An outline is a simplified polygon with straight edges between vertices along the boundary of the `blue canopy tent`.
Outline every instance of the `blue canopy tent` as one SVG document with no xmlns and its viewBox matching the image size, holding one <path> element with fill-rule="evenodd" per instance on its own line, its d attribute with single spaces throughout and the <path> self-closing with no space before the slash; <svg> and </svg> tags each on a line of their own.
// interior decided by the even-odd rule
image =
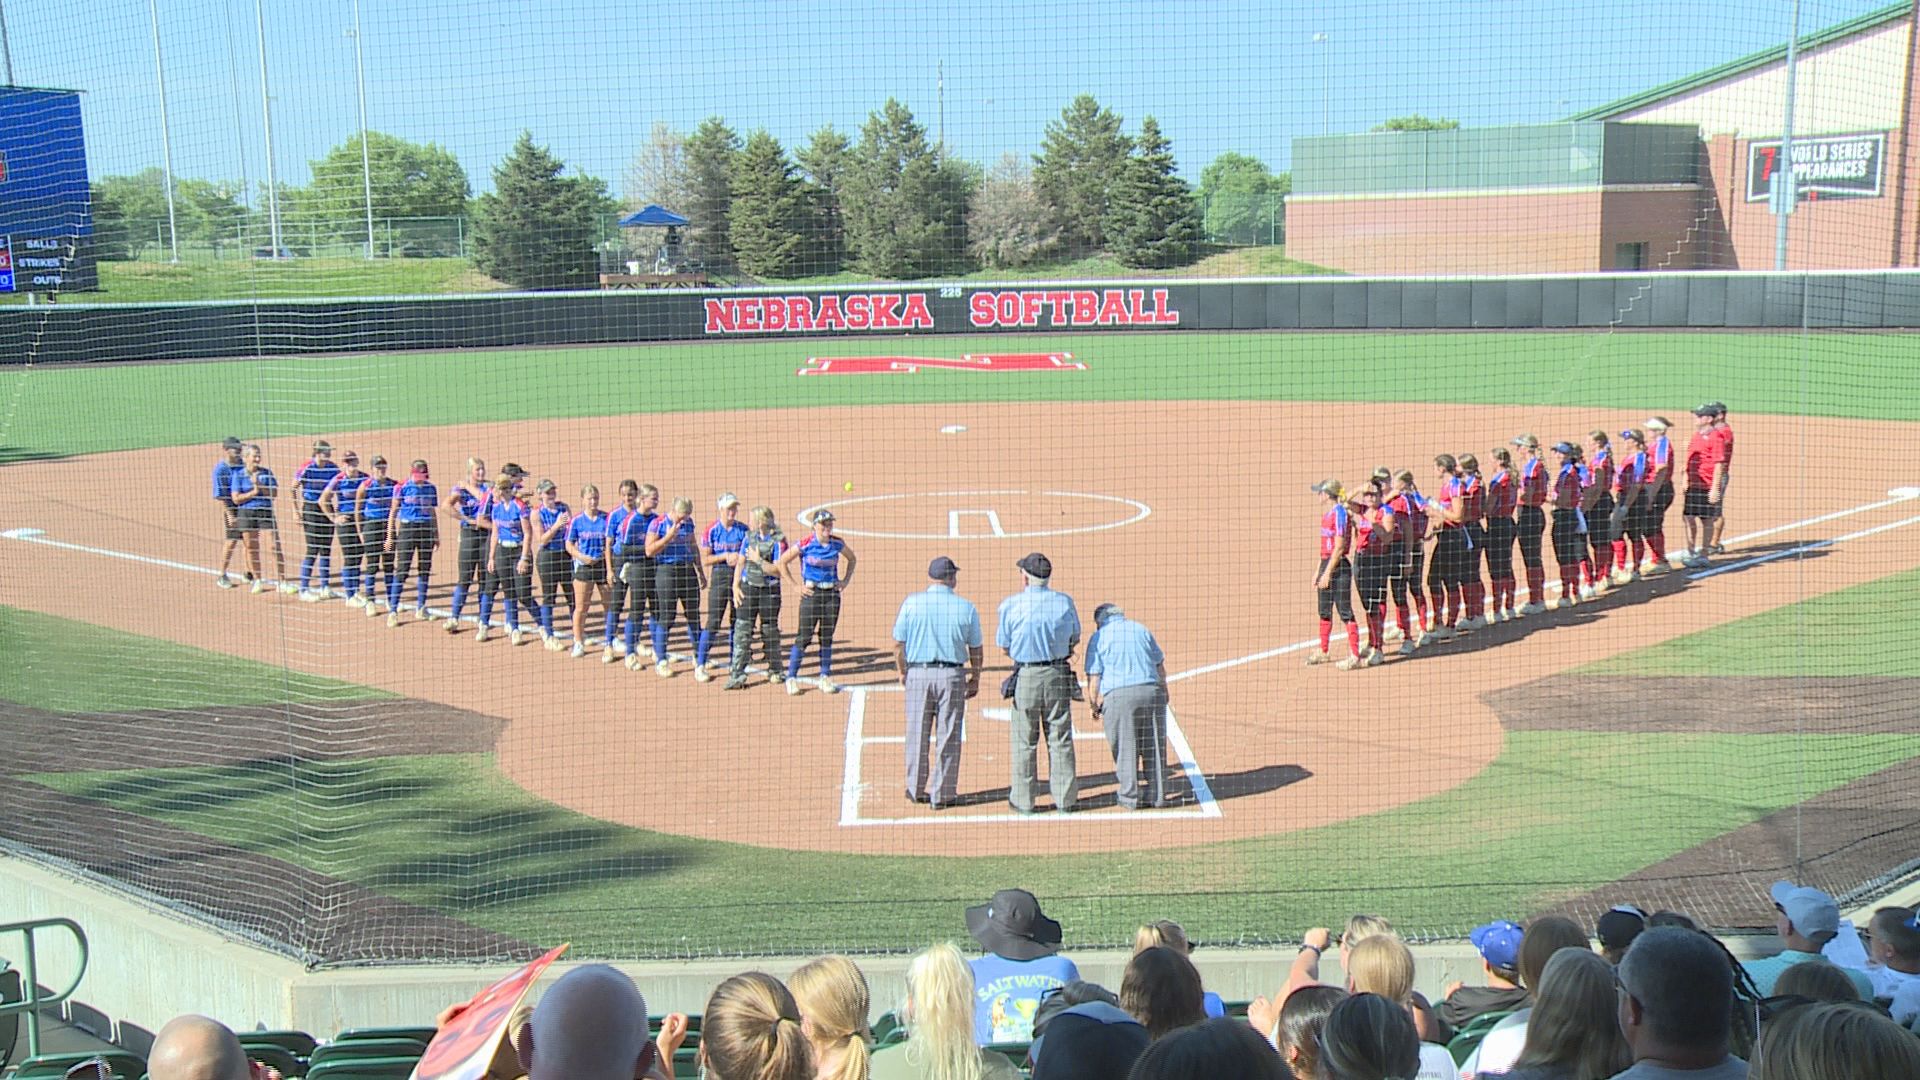
<svg viewBox="0 0 1920 1080">
<path fill-rule="evenodd" d="M 666 230 L 664 241 L 655 251 L 651 270 L 658 274 L 673 274 L 686 272 L 692 269 L 683 259 L 681 252 L 681 228 L 689 224 L 689 218 L 654 204 L 650 204 L 618 221 L 618 226 L 625 228 L 662 228 Z"/>
<path fill-rule="evenodd" d="M 689 219 L 657 205 L 649 204 L 640 210 L 621 219 L 618 223 L 620 227 L 677 227 L 689 224 Z"/>
</svg>

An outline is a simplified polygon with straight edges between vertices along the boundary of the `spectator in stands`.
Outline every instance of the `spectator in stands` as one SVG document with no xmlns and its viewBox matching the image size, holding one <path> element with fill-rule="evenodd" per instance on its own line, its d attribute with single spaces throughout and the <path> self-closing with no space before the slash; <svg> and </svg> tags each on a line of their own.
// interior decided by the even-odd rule
<svg viewBox="0 0 1920 1080">
<path fill-rule="evenodd" d="M 1920 1075 L 1920 1040 L 1886 1017 L 1856 1004 L 1815 1004 L 1792 1009 L 1768 1022 L 1759 1042 L 1749 1076 L 1754 1080 L 1909 1080 Z"/>
<path fill-rule="evenodd" d="M 1413 986 L 1415 978 L 1415 962 L 1410 950 L 1397 936 L 1380 935 L 1363 940 L 1351 950 L 1348 970 L 1349 992 L 1354 995 L 1377 995 L 1405 1007 L 1410 1022 L 1414 1022 Z M 1420 1059 L 1418 1072 L 1421 1077 L 1450 1078 L 1457 1072 L 1454 1063 L 1445 1046 L 1421 1040 L 1417 1051 Z"/>
<path fill-rule="evenodd" d="M 1180 1030 L 1160 1039 L 1141 1056 L 1127 1075 L 1129 1080 L 1286 1080 L 1287 1072 L 1272 1048 L 1247 1025 L 1228 1019 L 1213 1019 Z"/>
<path fill-rule="evenodd" d="M 1062 936 L 1060 924 L 1043 913 L 1035 897 L 1023 889 L 1006 889 L 995 893 L 990 903 L 966 908 L 965 918 L 969 932 L 988 952 L 970 963 L 977 993 L 973 995 L 975 1040 L 978 1044 L 1028 1042 L 1032 1036 L 1032 1019 L 1043 993 L 1080 977 L 1073 962 L 1057 955 Z"/>
<path fill-rule="evenodd" d="M 1158 946 L 1172 949 L 1190 958 L 1193 951 L 1193 946 L 1181 925 L 1170 920 L 1161 920 L 1141 926 L 1136 932 L 1133 948 L 1135 955 L 1145 949 Z M 1224 1003 L 1218 995 L 1210 991 L 1203 991 L 1203 1003 L 1207 1017 L 1212 1018 L 1220 1017 L 1226 1014 Z"/>
<path fill-rule="evenodd" d="M 1403 1006 L 1377 995 L 1364 993 L 1351 996 L 1333 1008 L 1321 1031 L 1318 1080 L 1411 1080 L 1422 1072 L 1421 1045 L 1410 1016 Z"/>
<path fill-rule="evenodd" d="M 1857 1004 L 1863 1001 L 1847 971 L 1829 961 L 1822 959 L 1792 965 L 1782 972 L 1775 984 L 1773 997 L 1799 999 L 1809 1002 L 1852 1003 Z"/>
<path fill-rule="evenodd" d="M 1837 905 L 1831 896 L 1818 889 L 1782 881 L 1774 884 L 1770 891 L 1777 912 L 1776 929 L 1786 949 L 1774 956 L 1747 962 L 1744 966 L 1759 994 L 1765 996 L 1773 994 L 1775 981 L 1786 968 L 1794 964 L 1819 959 L 1821 951 L 1838 933 L 1840 918 Z M 1849 970 L 1861 998 L 1871 1000 L 1875 990 L 1866 973 Z"/>
<path fill-rule="evenodd" d="M 811 1080 L 815 1075 L 813 1050 L 802 1030 L 799 1008 L 789 990 L 774 977 L 761 972 L 748 972 L 727 979 L 717 987 L 708 1001 L 702 1018 L 699 1058 L 703 1074 L 710 1080 Z M 646 1021 L 643 1012 L 639 1021 L 643 1032 Z"/>
<path fill-rule="evenodd" d="M 1868 923 L 1868 930 L 1862 935 L 1869 962 L 1867 973 L 1872 984 L 1875 998 L 1894 1002 L 1893 1018 L 1906 1027 L 1920 1012 L 1920 920 L 1912 909 L 1901 907 L 1885 907 L 1875 911 Z M 1903 1017 L 1901 1003 L 1904 997 L 1912 1014 Z"/>
<path fill-rule="evenodd" d="M 1509 1013 L 1526 1005 L 1529 999 L 1528 991 L 1520 987 L 1517 967 L 1518 955 L 1524 932 L 1522 926 L 1506 920 L 1498 920 L 1471 930 L 1469 938 L 1481 957 L 1486 986 L 1470 987 L 1459 981 L 1449 984 L 1444 993 L 1444 1000 L 1435 1008 L 1439 1018 L 1450 1027 L 1459 1028 L 1484 1015 Z"/>
<path fill-rule="evenodd" d="M 234 1033 L 218 1022 L 201 1015 L 183 1015 L 167 1022 L 155 1037 L 148 1059 L 148 1072 L 152 1080 L 253 1080 L 255 1068 Z"/>
<path fill-rule="evenodd" d="M 1696 921 L 1689 916 L 1682 913 L 1666 910 L 1654 912 L 1648 919 L 1648 927 L 1677 927 L 1696 931 L 1700 929 Z"/>
<path fill-rule="evenodd" d="M 870 1068 L 868 1042 L 872 1035 L 869 1027 L 870 991 L 862 971 L 845 956 L 829 955 L 815 960 L 794 971 L 787 984 L 800 1010 L 802 1029 L 813 1048 L 817 1080 L 868 1080 Z"/>
<path fill-rule="evenodd" d="M 1143 1025 L 1151 1038 L 1157 1040 L 1174 1031 L 1206 1020 L 1202 997 L 1202 986 L 1199 974 L 1184 954 L 1169 948 L 1153 947 L 1134 953 L 1124 972 L 1119 993 L 1120 1006 Z"/>
<path fill-rule="evenodd" d="M 1044 994 L 1034 1016 L 1034 1039 L 1030 1051 L 1029 1062 L 1033 1061 L 1045 1029 L 1050 1019 L 1075 1006 L 1092 1002 L 1102 1002 L 1119 1009 L 1119 997 L 1104 987 L 1084 980 L 1075 980 Z"/>
<path fill-rule="evenodd" d="M 1249 1010 L 1249 1017 L 1262 1032 L 1272 1032 L 1279 1008 L 1293 990 L 1319 982 L 1319 960 L 1332 939 L 1328 928 L 1313 928 L 1304 933 L 1301 949 L 1290 970 L 1287 981 L 1279 992 L 1271 998 L 1257 999 Z M 1348 920 L 1340 942 L 1339 953 L 1342 970 L 1350 970 L 1351 950 L 1368 937 L 1381 936 L 1398 937 L 1388 920 L 1376 915 L 1356 914 Z M 1431 1005 L 1423 995 L 1416 991 L 1412 994 L 1417 1032 L 1427 1041 L 1444 1042 L 1451 1038 L 1451 1031 L 1436 1016 Z"/>
<path fill-rule="evenodd" d="M 1148 1047 L 1151 1040 L 1144 1026 L 1114 1003 L 1096 999 L 1073 1005 L 1052 1016 L 1032 1050 L 1033 1080 L 1112 1080 L 1125 1076 Z M 1093 984 L 1077 983 L 1069 985 L 1087 987 Z"/>
<path fill-rule="evenodd" d="M 1517 960 L 1517 968 L 1521 985 L 1528 990 L 1537 989 L 1552 956 L 1564 949 L 1591 951 L 1585 932 L 1579 924 L 1564 916 L 1548 915 L 1536 918 L 1529 924 L 1523 937 Z M 1531 1009 L 1524 1007 L 1510 1014 L 1490 1029 L 1460 1068 L 1463 1075 L 1485 1075 L 1502 1073 L 1511 1068 L 1524 1047 Z"/>
<path fill-rule="evenodd" d="M 1562 949 L 1553 954 L 1539 980 L 1539 987 L 1526 1028 L 1525 1043 L 1512 1071 L 1506 1074 L 1512 1080 L 1598 1080 L 1625 1070 L 1633 1060 L 1615 1014 L 1617 1010 L 1615 968 L 1600 955 L 1585 949 Z"/>
<path fill-rule="evenodd" d="M 1248 1022 L 1272 1043 L 1278 1045 L 1278 1028 L 1282 1007 L 1301 989 L 1318 985 L 1318 966 L 1324 951 L 1331 943 L 1331 932 L 1327 927 L 1311 928 L 1303 934 L 1300 948 L 1290 968 L 1287 980 L 1271 997 L 1259 996 L 1249 1003 Z M 1343 941 L 1341 954 L 1344 962 L 1346 945 Z"/>
<path fill-rule="evenodd" d="M 1282 1061 L 1296 1080 L 1321 1080 L 1320 1055 L 1320 1038 L 1327 1017 L 1348 995 L 1343 989 L 1327 986 L 1309 986 L 1296 991 L 1288 997 L 1280 1009 L 1276 1035 L 1272 1040 Z"/>
<path fill-rule="evenodd" d="M 871 1080 L 1020 1080 L 1019 1070 L 1005 1055 L 978 1047 L 974 1039 L 975 983 L 969 965 L 956 946 L 949 943 L 935 946 L 916 956 L 908 968 L 906 999 L 899 1014 L 908 1031 L 907 1041 L 875 1051 L 871 1060 Z"/>
<path fill-rule="evenodd" d="M 1646 913 L 1631 905 L 1616 905 L 1600 916 L 1596 923 L 1595 937 L 1599 942 L 1602 956 L 1610 963 L 1617 966 L 1632 942 L 1648 925 Z"/>
<path fill-rule="evenodd" d="M 1734 977 L 1723 950 L 1706 935 L 1677 928 L 1655 928 L 1641 934 L 1617 968 L 1619 1021 L 1635 1063 L 1615 1076 L 1615 1080 L 1745 1080 L 1747 1064 L 1729 1050 Z"/>
<path fill-rule="evenodd" d="M 648 1012 L 643 998 L 628 976 L 605 964 L 591 964 L 569 971 L 548 988 L 534 1008 L 529 1025 L 523 1029 L 517 1049 L 528 1080 L 627 1080 L 650 1073 L 660 1056 L 648 1035 Z M 663 1031 L 677 1049 L 678 1039 Z M 684 1020 L 679 1026 L 679 1037 L 685 1037 Z"/>
</svg>

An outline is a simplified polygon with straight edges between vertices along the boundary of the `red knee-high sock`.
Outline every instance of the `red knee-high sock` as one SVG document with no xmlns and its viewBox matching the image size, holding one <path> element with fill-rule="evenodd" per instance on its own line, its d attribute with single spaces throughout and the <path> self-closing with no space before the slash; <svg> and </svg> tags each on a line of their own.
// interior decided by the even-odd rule
<svg viewBox="0 0 1920 1080">
<path fill-rule="evenodd" d="M 1578 564 L 1570 565 L 1564 565 L 1560 566 L 1560 575 L 1562 586 L 1562 597 L 1573 597 L 1579 592 L 1578 578 L 1580 578 Z"/>
<path fill-rule="evenodd" d="M 1411 641 L 1413 636 L 1410 630 L 1409 611 L 1407 606 L 1401 605 L 1396 607 L 1396 624 L 1404 637 Z"/>
<path fill-rule="evenodd" d="M 1378 651 L 1384 641 L 1385 607 L 1380 605 L 1371 610 L 1369 614 L 1370 645 Z"/>
<path fill-rule="evenodd" d="M 1425 594 L 1418 594 L 1412 597 L 1412 601 L 1420 626 L 1424 630 L 1428 624 L 1429 618 L 1429 606 Z"/>
<path fill-rule="evenodd" d="M 1593 572 L 1593 561 L 1590 554 L 1582 557 L 1578 565 L 1578 573 L 1579 581 L 1582 587 L 1591 585 L 1594 579 Z"/>
<path fill-rule="evenodd" d="M 1636 571 L 1644 561 L 1645 553 L 1645 544 L 1643 539 L 1637 537 L 1631 541 L 1632 562 L 1625 568 Z"/>
<path fill-rule="evenodd" d="M 1647 545 L 1655 561 L 1663 563 L 1666 561 L 1665 539 L 1663 531 L 1657 531 L 1647 536 Z"/>
<path fill-rule="evenodd" d="M 1545 576 L 1544 565 L 1536 567 L 1530 566 L 1526 571 L 1530 592 L 1530 602 L 1543 605 L 1545 601 Z"/>
<path fill-rule="evenodd" d="M 1329 651 L 1332 626 L 1331 620 L 1323 619 L 1319 621 L 1319 651 L 1323 653 Z"/>
<path fill-rule="evenodd" d="M 1481 613 L 1483 598 L 1483 584 L 1477 579 L 1462 585 L 1462 596 L 1466 617 L 1470 619 L 1478 618 Z"/>
<path fill-rule="evenodd" d="M 1357 657 L 1360 649 L 1359 642 L 1358 623 L 1349 620 L 1345 625 L 1350 655 Z"/>
<path fill-rule="evenodd" d="M 1616 571 L 1622 571 L 1631 569 L 1626 562 L 1628 547 L 1626 539 L 1616 539 L 1612 541 L 1613 559 L 1613 566 Z"/>
</svg>

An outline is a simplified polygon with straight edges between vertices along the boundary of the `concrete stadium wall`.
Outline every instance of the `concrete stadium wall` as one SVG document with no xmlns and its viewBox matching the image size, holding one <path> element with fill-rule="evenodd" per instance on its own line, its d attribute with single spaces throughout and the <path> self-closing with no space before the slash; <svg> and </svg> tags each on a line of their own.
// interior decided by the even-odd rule
<svg viewBox="0 0 1920 1080">
<path fill-rule="evenodd" d="M 437 298 L 0 307 L 0 364 L 209 359 L 420 350 L 633 343 L 743 338 L 901 336 L 995 332 L 1344 329 L 1369 330 L 1601 328 L 1920 328 L 1920 270 L 1820 274 L 1724 273 L 1563 275 L 1473 278 L 1293 278 L 1196 282 L 1162 281 L 945 285 L 488 295 Z"/>
</svg>

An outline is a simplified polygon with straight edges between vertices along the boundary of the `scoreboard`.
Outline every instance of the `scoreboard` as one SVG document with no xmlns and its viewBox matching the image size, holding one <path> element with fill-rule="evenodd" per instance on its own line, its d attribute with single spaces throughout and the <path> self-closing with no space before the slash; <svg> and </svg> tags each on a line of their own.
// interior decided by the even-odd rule
<svg viewBox="0 0 1920 1080">
<path fill-rule="evenodd" d="M 93 229 L 79 93 L 72 91 L 0 86 L 0 292 L 55 292 L 96 289 L 98 280 L 90 247 Z"/>
</svg>

